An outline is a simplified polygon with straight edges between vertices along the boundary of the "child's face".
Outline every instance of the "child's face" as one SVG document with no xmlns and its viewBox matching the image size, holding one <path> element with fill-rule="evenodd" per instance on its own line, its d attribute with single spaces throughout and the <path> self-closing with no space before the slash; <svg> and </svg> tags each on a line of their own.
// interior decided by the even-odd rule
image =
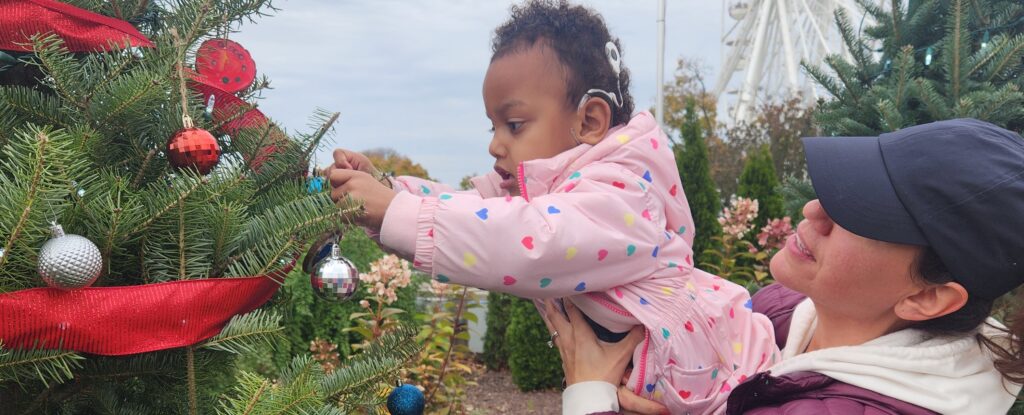
<svg viewBox="0 0 1024 415">
<path fill-rule="evenodd" d="M 516 177 L 519 163 L 530 160 L 549 158 L 574 147 L 576 143 L 570 131 L 579 116 L 567 105 L 564 69 L 554 51 L 539 41 L 527 49 L 513 52 L 493 61 L 488 68 L 483 85 L 483 94 L 486 113 L 493 125 L 493 135 L 489 148 L 490 154 L 496 158 L 495 169 L 505 180 L 501 185 L 515 195 L 519 193 Z"/>
</svg>

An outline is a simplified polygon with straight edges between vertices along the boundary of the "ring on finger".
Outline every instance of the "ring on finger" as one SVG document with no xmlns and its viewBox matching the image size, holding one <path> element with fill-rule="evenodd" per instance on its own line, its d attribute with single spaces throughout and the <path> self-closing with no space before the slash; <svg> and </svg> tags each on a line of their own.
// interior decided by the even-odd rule
<svg viewBox="0 0 1024 415">
<path fill-rule="evenodd" d="M 556 339 L 559 334 L 557 330 L 551 334 L 550 339 L 547 343 L 548 348 L 552 348 L 554 347 L 554 343 L 555 337 Z"/>
</svg>

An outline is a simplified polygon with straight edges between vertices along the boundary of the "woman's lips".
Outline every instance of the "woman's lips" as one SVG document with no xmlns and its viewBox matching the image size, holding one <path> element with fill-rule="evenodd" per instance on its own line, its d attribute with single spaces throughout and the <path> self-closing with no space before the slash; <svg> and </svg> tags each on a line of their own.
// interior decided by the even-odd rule
<svg viewBox="0 0 1024 415">
<path fill-rule="evenodd" d="M 786 248 L 788 250 L 795 256 L 809 261 L 815 261 L 814 256 L 802 241 L 796 232 L 787 239 Z"/>
</svg>

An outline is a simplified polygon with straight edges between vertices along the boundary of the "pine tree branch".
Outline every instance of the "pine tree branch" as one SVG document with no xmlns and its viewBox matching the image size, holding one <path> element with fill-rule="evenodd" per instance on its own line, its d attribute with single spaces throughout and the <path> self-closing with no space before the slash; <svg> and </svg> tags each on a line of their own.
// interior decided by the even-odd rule
<svg viewBox="0 0 1024 415">
<path fill-rule="evenodd" d="M 62 39 L 54 33 L 46 35 L 34 35 L 30 38 L 32 43 L 35 54 L 39 61 L 39 67 L 53 79 L 52 86 L 59 96 L 82 111 L 86 108 L 85 104 L 75 97 L 72 91 L 72 86 L 68 84 L 71 77 L 78 77 L 80 65 L 65 47 Z"/>
<path fill-rule="evenodd" d="M 137 189 L 139 186 L 143 177 L 143 175 L 152 159 L 156 153 L 156 149 L 150 149 L 147 153 L 139 170 L 136 174 L 132 182 L 132 187 Z"/>
<path fill-rule="evenodd" d="M 1002 57 L 995 66 L 989 69 L 985 81 L 990 82 L 994 81 L 996 77 L 1004 73 L 1007 69 L 1008 66 L 1020 64 L 1021 55 L 1024 55 L 1024 34 L 1019 34 L 1011 40 L 1011 47 L 1004 53 Z"/>
<path fill-rule="evenodd" d="M 188 396 L 189 408 L 189 415 L 198 415 L 197 400 L 196 375 L 194 361 L 194 348 L 191 346 L 186 347 L 187 365 Z"/>
<path fill-rule="evenodd" d="M 280 324 L 281 317 L 275 313 L 262 310 L 256 310 L 247 314 L 234 316 L 220 333 L 198 347 L 203 348 L 223 351 L 235 354 L 239 354 L 255 352 L 259 344 L 273 344 L 274 340 L 280 337 L 284 329 Z"/>
<path fill-rule="evenodd" d="M 242 415 L 250 415 L 253 409 L 268 386 L 270 386 L 270 382 L 268 380 L 264 380 L 261 383 L 260 388 L 253 394 L 246 407 Z"/>
<path fill-rule="evenodd" d="M 192 180 L 190 187 L 181 192 L 173 202 L 166 205 L 154 214 L 150 216 L 150 218 L 133 229 L 129 234 L 135 234 L 146 229 L 156 221 L 172 209 L 180 204 L 201 186 L 202 182 L 198 180 Z"/>
<path fill-rule="evenodd" d="M 51 383 L 62 383 L 73 378 L 73 369 L 81 367 L 80 361 L 85 358 L 71 351 L 45 349 L 27 350 L 16 349 L 10 350 L 4 349 L 0 343 L 0 381 L 14 381 L 20 384 L 27 378 L 33 378 L 40 381 L 47 387 Z"/>
<path fill-rule="evenodd" d="M 184 200 L 182 200 L 179 206 L 179 214 L 178 223 L 179 233 L 178 240 L 179 262 L 179 279 L 183 280 L 187 279 L 185 245 L 186 247 L 185 234 Z"/>
<path fill-rule="evenodd" d="M 16 112 L 20 115 L 14 122 L 21 120 L 57 127 L 65 127 L 68 123 L 60 116 L 60 104 L 57 99 L 38 91 L 23 87 L 6 87 L 0 89 L 0 100 L 4 105 L 0 107 L 0 111 L 6 111 Z"/>
<path fill-rule="evenodd" d="M 952 13 L 953 23 L 952 33 L 950 35 L 952 38 L 950 42 L 952 64 L 951 65 L 951 79 L 952 83 L 951 88 L 952 95 L 951 102 L 956 103 L 960 101 L 961 79 L 961 70 L 962 38 L 964 32 L 962 19 L 963 17 L 963 0 L 955 0 Z"/>
<path fill-rule="evenodd" d="M 29 183 L 28 190 L 25 200 L 25 205 L 19 218 L 13 227 L 11 232 L 4 247 L 4 252 L 10 252 L 13 245 L 27 225 L 32 208 L 33 203 L 36 199 L 36 195 L 39 190 L 42 175 L 46 165 L 46 151 L 48 150 L 49 138 L 47 134 L 42 131 L 36 131 L 36 139 L 39 144 L 38 149 L 38 156 L 32 170 L 32 177 Z M 0 257 L 0 268 L 1 270 L 11 255 L 4 255 Z"/>
</svg>

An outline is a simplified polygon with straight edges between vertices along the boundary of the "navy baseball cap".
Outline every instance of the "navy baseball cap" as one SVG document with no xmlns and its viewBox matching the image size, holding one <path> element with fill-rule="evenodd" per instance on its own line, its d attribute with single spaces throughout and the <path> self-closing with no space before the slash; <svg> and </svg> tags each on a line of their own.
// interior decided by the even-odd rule
<svg viewBox="0 0 1024 415">
<path fill-rule="evenodd" d="M 956 280 L 972 294 L 991 301 L 1024 283 L 1024 138 L 1014 132 L 975 119 L 956 119 L 915 126 L 873 137 L 803 137 L 809 174 L 820 203 L 835 223 L 860 236 L 881 241 L 932 247 Z"/>
</svg>

